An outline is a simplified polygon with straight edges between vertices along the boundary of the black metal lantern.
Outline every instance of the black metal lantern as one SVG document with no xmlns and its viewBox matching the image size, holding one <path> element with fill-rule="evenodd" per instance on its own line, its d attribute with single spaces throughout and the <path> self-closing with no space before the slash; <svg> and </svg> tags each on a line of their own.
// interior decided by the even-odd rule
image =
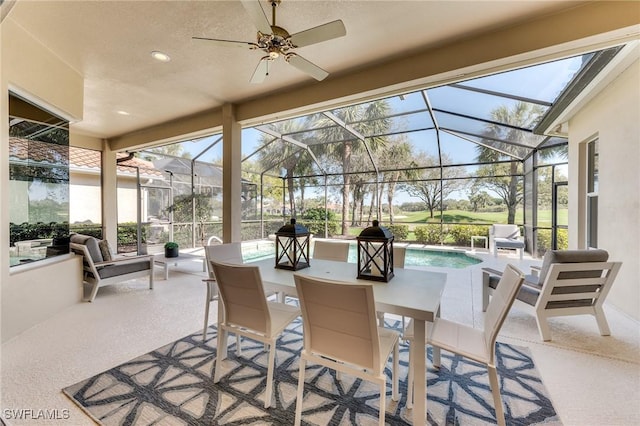
<svg viewBox="0 0 640 426">
<path fill-rule="evenodd" d="M 278 268 L 292 270 L 299 270 L 310 266 L 310 246 L 309 242 L 310 234 L 308 230 L 300 224 L 296 224 L 296 220 L 292 218 L 289 224 L 282 226 L 276 233 L 276 260 L 275 267 Z"/>
<path fill-rule="evenodd" d="M 388 229 L 380 226 L 378 221 L 374 220 L 371 227 L 365 228 L 357 238 L 358 266 L 358 274 L 357 278 L 378 281 L 387 282 L 394 276 L 393 267 L 393 243 L 394 237 Z"/>
</svg>

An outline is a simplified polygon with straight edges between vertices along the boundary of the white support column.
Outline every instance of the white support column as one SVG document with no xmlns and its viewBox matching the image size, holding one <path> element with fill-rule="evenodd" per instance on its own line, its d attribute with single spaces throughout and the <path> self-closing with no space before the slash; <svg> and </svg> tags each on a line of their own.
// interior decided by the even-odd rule
<svg viewBox="0 0 640 426">
<path fill-rule="evenodd" d="M 102 216 L 103 238 L 108 240 L 115 249 L 117 244 L 117 226 L 118 222 L 117 195 L 117 173 L 116 152 L 112 151 L 106 139 L 103 143 L 103 149 L 101 154 L 102 166 L 102 171 L 101 175 L 102 183 Z"/>
<path fill-rule="evenodd" d="M 242 206 L 241 193 L 242 189 L 241 180 L 241 126 L 236 120 L 234 104 L 225 104 L 222 109 L 223 117 L 223 210 L 222 214 L 223 222 L 223 233 L 222 238 L 225 243 L 236 242 L 241 242 L 241 210 Z"/>
</svg>

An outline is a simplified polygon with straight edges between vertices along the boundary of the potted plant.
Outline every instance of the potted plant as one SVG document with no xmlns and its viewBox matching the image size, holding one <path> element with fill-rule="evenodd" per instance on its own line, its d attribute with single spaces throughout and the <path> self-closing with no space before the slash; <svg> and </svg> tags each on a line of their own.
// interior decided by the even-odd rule
<svg viewBox="0 0 640 426">
<path fill-rule="evenodd" d="M 175 242 L 168 242 L 164 244 L 165 253 L 165 257 L 168 258 L 178 257 L 179 253 L 179 245 Z"/>
</svg>

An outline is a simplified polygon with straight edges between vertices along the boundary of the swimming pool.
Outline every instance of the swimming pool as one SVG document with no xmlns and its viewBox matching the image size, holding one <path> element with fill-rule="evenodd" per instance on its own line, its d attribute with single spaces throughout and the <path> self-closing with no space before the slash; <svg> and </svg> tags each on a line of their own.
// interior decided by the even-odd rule
<svg viewBox="0 0 640 426">
<path fill-rule="evenodd" d="M 407 248 L 405 256 L 405 266 L 418 266 L 445 267 L 459 269 L 482 263 L 482 260 L 472 257 L 461 251 L 445 250 L 433 250 L 418 248 Z M 254 243 L 243 243 L 243 258 L 245 262 L 255 261 L 275 257 L 275 244 L 271 241 L 261 241 Z M 357 249 L 355 243 L 351 243 L 349 253 L 348 262 L 353 263 L 357 263 Z"/>
</svg>

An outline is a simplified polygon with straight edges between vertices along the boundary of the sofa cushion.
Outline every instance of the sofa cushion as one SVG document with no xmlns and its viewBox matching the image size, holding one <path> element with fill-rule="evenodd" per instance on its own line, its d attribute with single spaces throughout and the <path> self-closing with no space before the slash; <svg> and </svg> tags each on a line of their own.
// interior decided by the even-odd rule
<svg viewBox="0 0 640 426">
<path fill-rule="evenodd" d="M 109 265 L 102 267 L 98 269 L 98 273 L 102 279 L 110 278 L 110 277 L 147 270 L 149 270 L 151 266 L 150 260 L 141 260 L 141 261 L 122 264 Z"/>
<path fill-rule="evenodd" d="M 104 260 L 100 249 L 98 240 L 94 237 L 86 235 L 80 234 L 71 234 L 70 240 L 72 243 L 81 244 L 86 246 L 91 257 L 94 263 L 101 262 Z"/>
<path fill-rule="evenodd" d="M 113 250 L 110 244 L 107 240 L 100 240 L 99 243 L 99 247 L 104 261 L 110 261 L 115 257 L 114 254 Z"/>
<path fill-rule="evenodd" d="M 537 277 L 530 275 L 526 275 L 525 280 L 518 293 L 516 297 L 517 299 L 526 303 L 534 307 L 540 292 L 540 287 L 537 281 Z M 501 277 L 497 275 L 489 274 L 489 287 L 496 290 Z"/>
<path fill-rule="evenodd" d="M 514 248 L 512 249 L 524 248 L 525 244 L 524 241 L 519 240 L 515 239 L 503 238 L 494 238 L 494 243 L 497 247 L 502 248 Z"/>
</svg>

